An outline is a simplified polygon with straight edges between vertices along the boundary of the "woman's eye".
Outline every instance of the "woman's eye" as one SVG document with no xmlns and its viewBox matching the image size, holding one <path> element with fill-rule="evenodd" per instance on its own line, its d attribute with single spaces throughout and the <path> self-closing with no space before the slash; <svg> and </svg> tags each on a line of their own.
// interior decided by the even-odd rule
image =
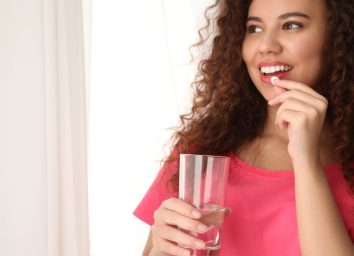
<svg viewBox="0 0 354 256">
<path fill-rule="evenodd" d="M 260 27 L 255 25 L 249 25 L 247 29 L 248 33 L 258 33 L 263 31 L 264 30 Z"/>
<path fill-rule="evenodd" d="M 283 29 L 286 30 L 292 30 L 301 28 L 303 26 L 299 23 L 295 22 L 287 22 L 289 23 L 285 23 L 283 26 Z"/>
</svg>

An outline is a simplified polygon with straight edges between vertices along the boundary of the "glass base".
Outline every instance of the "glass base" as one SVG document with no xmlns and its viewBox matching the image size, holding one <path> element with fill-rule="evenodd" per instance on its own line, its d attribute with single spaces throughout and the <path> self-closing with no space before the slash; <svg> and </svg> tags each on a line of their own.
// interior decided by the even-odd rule
<svg viewBox="0 0 354 256">
<path fill-rule="evenodd" d="M 210 247 L 205 249 L 199 250 L 201 249 L 189 249 L 191 254 L 189 255 L 192 256 L 219 256 L 220 254 L 220 246 L 216 246 L 214 247 Z"/>
</svg>

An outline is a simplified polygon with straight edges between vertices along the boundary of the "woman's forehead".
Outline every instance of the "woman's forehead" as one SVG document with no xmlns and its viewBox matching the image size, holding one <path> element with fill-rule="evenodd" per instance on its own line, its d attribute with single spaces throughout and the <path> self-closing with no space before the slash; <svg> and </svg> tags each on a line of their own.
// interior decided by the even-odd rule
<svg viewBox="0 0 354 256">
<path fill-rule="evenodd" d="M 284 13 L 291 12 L 302 12 L 306 13 L 311 16 L 321 15 L 326 15 L 327 10 L 325 0 L 310 0 L 312 1 L 306 0 L 252 0 L 248 11 L 248 15 L 257 16 L 280 15 Z"/>
</svg>

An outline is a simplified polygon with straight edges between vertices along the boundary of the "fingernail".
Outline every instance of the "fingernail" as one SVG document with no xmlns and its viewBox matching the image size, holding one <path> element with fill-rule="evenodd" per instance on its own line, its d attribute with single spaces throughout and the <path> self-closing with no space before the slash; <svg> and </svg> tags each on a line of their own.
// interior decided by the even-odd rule
<svg viewBox="0 0 354 256">
<path fill-rule="evenodd" d="M 225 209 L 225 215 L 227 215 L 231 214 L 231 208 L 227 207 Z"/>
<path fill-rule="evenodd" d="M 199 231 L 204 233 L 205 232 L 208 230 L 208 227 L 202 224 L 200 224 L 199 223 L 198 228 Z"/>
<path fill-rule="evenodd" d="M 190 256 L 190 252 L 188 251 L 186 251 L 182 254 L 185 256 Z"/>
<path fill-rule="evenodd" d="M 201 216 L 201 214 L 196 210 L 192 210 L 192 215 L 196 218 L 200 218 Z"/>
<path fill-rule="evenodd" d="M 195 243 L 197 248 L 202 249 L 205 247 L 205 243 L 202 241 L 198 241 Z"/>
</svg>

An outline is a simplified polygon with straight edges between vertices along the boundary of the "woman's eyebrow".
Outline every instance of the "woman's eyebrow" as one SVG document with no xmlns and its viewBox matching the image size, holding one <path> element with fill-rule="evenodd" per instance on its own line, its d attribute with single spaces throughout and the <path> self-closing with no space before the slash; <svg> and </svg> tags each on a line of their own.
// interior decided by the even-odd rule
<svg viewBox="0 0 354 256">
<path fill-rule="evenodd" d="M 288 12 L 290 13 L 285 13 L 280 15 L 278 18 L 279 19 L 286 19 L 292 17 L 300 17 L 308 19 L 310 19 L 310 18 L 307 14 L 300 12 Z M 262 20 L 262 18 L 255 16 L 248 16 L 246 23 L 247 22 L 252 21 L 261 22 Z"/>
<path fill-rule="evenodd" d="M 307 19 L 311 19 L 310 18 L 307 14 L 300 12 L 291 12 L 283 14 L 278 17 L 280 19 L 286 19 L 290 17 L 302 17 Z"/>
<path fill-rule="evenodd" d="M 246 21 L 246 22 L 253 21 L 260 22 L 263 20 L 259 17 L 253 16 L 248 16 L 247 20 Z"/>
</svg>

